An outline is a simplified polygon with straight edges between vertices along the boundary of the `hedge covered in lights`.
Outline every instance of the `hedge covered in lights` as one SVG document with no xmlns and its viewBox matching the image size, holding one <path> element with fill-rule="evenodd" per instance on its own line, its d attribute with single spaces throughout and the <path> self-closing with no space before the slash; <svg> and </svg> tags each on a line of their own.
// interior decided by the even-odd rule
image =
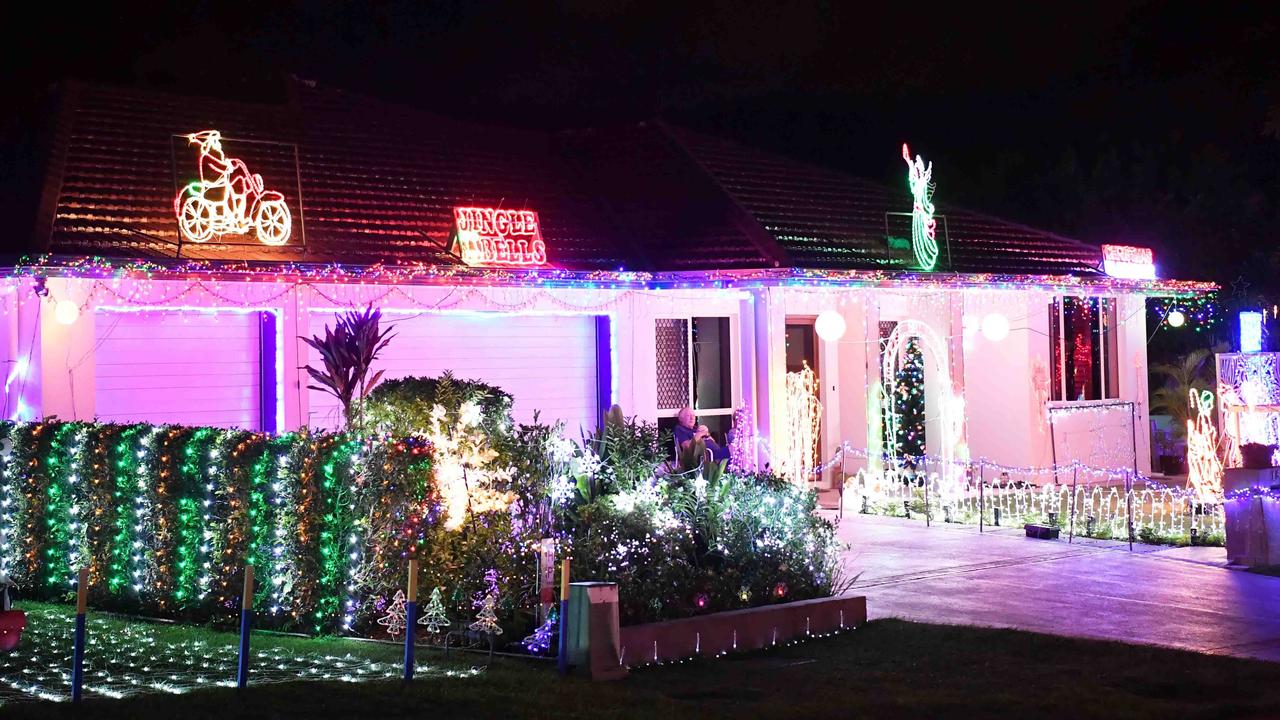
<svg viewBox="0 0 1280 720">
<path fill-rule="evenodd" d="M 418 447 L 390 441 L 366 446 L 346 435 L 297 433 L 274 436 L 237 430 L 64 422 L 0 424 L 4 452 L 0 460 L 0 569 L 11 576 L 29 598 L 65 599 L 74 593 L 75 568 L 88 566 L 94 605 L 198 621 L 232 615 L 237 610 L 245 560 L 253 565 L 258 580 L 255 604 L 267 624 L 318 633 L 349 628 L 359 608 L 353 579 L 367 551 L 356 520 L 362 515 L 399 512 L 373 494 L 353 492 L 360 485 L 385 488 L 393 500 L 402 484 L 418 485 L 424 492 L 430 468 L 429 453 Z"/>
<path fill-rule="evenodd" d="M 671 443 L 652 424 L 619 418 L 580 442 L 565 439 L 559 426 L 511 424 L 507 394 L 446 376 L 435 381 L 390 387 L 369 409 L 369 418 L 414 418 L 412 428 L 377 428 L 376 439 L 303 431 L 275 436 L 229 429 L 52 421 L 0 425 L 0 570 L 19 584 L 25 597 L 60 600 L 73 598 L 76 568 L 89 567 L 93 607 L 199 622 L 235 620 L 246 562 L 255 568 L 257 625 L 321 634 L 350 633 L 386 636 L 378 621 L 407 580 L 407 559 L 418 558 L 424 592 L 440 588 L 449 618 L 465 624 L 488 593 L 498 594 L 497 614 L 514 641 L 533 627 L 537 596 L 537 548 L 549 537 L 560 555 L 574 557 L 575 578 L 619 582 L 624 624 L 831 595 L 840 590 L 839 547 L 830 524 L 814 515 L 814 494 L 771 477 L 720 472 L 720 468 L 669 473 L 664 451 Z"/>
</svg>

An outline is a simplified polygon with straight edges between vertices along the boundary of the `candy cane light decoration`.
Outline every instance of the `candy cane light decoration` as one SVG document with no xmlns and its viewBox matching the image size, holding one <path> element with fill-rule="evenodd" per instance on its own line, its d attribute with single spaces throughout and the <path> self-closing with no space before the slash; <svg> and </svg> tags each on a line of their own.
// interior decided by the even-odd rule
<svg viewBox="0 0 1280 720">
<path fill-rule="evenodd" d="M 1214 396 L 1210 390 L 1199 391 L 1192 389 L 1189 393 L 1189 404 L 1196 416 L 1187 420 L 1187 438 L 1188 488 L 1194 491 L 1202 502 L 1216 502 L 1222 500 L 1222 464 L 1217 451 L 1218 440 L 1217 431 L 1212 419 Z"/>
</svg>

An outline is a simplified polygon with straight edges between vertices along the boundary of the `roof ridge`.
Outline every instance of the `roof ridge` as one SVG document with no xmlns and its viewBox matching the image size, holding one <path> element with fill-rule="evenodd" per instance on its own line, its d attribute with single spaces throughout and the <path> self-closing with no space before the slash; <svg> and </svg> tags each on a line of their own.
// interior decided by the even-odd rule
<svg viewBox="0 0 1280 720">
<path fill-rule="evenodd" d="M 741 228 L 749 239 L 767 261 L 771 261 L 775 267 L 788 267 L 793 265 L 792 258 L 773 233 L 763 226 L 753 212 L 743 205 L 738 199 L 720 180 L 675 134 L 666 122 L 659 118 L 652 121 L 663 136 L 697 167 L 701 172 L 729 202 L 735 213 L 743 222 Z"/>
</svg>

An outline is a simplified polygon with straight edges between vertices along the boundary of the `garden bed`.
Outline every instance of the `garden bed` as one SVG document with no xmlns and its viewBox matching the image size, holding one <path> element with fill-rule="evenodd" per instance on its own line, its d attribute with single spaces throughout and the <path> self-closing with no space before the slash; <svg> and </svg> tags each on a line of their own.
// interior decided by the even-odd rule
<svg viewBox="0 0 1280 720">
<path fill-rule="evenodd" d="M 731 652 L 751 651 L 784 644 L 796 638 L 825 635 L 858 627 L 867 621 L 866 597 L 823 598 L 712 614 L 676 620 L 621 627 L 620 636 L 621 663 L 633 667 L 703 656 L 716 656 Z"/>
</svg>

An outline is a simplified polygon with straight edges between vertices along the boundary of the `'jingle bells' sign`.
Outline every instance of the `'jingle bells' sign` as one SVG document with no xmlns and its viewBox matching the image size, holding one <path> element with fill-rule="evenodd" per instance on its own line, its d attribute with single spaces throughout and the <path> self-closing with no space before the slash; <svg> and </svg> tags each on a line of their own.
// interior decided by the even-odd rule
<svg viewBox="0 0 1280 720">
<path fill-rule="evenodd" d="M 542 238 L 537 213 L 533 211 L 475 207 L 458 207 L 454 209 L 455 231 L 452 250 L 465 264 L 473 266 L 541 266 L 547 263 L 546 246 Z"/>
</svg>

